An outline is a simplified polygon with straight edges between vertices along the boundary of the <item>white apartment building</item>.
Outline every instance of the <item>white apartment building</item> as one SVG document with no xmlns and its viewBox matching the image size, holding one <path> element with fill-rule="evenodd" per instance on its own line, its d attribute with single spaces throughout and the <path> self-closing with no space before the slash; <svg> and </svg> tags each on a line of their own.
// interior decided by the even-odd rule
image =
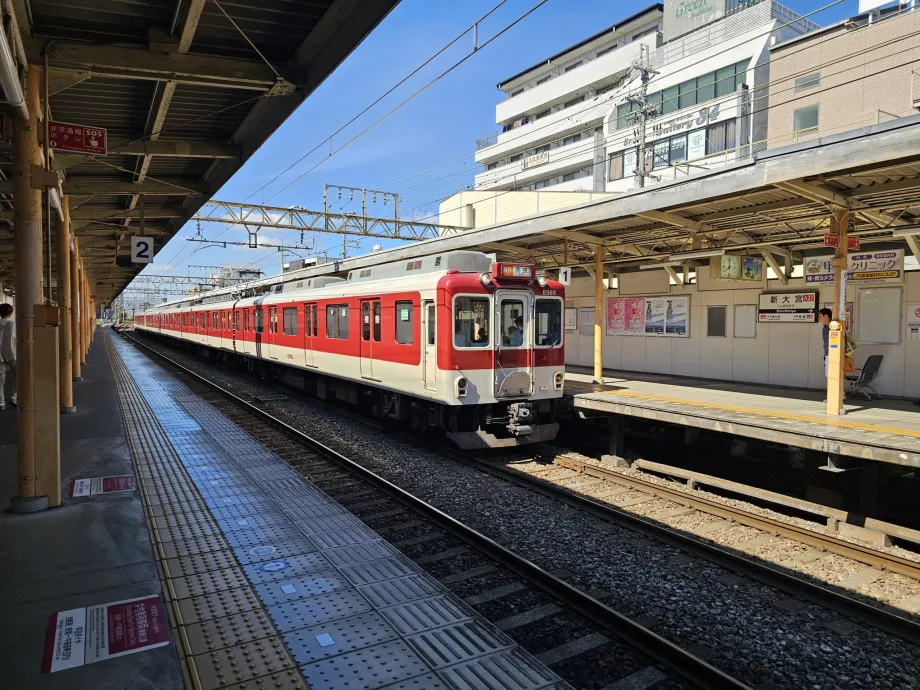
<svg viewBox="0 0 920 690">
<path fill-rule="evenodd" d="M 819 26 L 772 0 L 665 0 L 497 85 L 508 97 L 496 107 L 496 119 L 503 131 L 493 139 L 477 141 L 476 158 L 486 169 L 475 177 L 475 190 L 530 190 L 624 192 L 637 186 L 639 123 L 634 114 L 642 77 L 632 66 L 643 51 L 650 69 L 646 96 L 657 112 L 645 122 L 647 184 L 724 164 L 749 155 L 766 137 L 766 97 L 758 98 L 757 87 L 768 80 L 769 46 L 815 30 Z"/>
</svg>

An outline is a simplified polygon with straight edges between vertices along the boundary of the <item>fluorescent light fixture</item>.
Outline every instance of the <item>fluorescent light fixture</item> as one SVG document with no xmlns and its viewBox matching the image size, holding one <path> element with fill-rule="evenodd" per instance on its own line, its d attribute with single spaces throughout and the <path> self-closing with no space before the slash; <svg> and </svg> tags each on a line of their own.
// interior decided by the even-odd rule
<svg viewBox="0 0 920 690">
<path fill-rule="evenodd" d="M 639 268 L 641 270 L 646 270 L 659 269 L 667 267 L 682 267 L 684 262 L 669 261 L 669 262 L 649 264 L 645 265 L 640 265 Z"/>
<path fill-rule="evenodd" d="M 726 251 L 723 247 L 718 249 L 714 249 L 677 253 L 669 255 L 669 260 L 676 261 L 691 259 L 698 259 L 725 255 Z"/>
<path fill-rule="evenodd" d="M 908 227 L 900 227 L 892 229 L 891 233 L 893 237 L 899 237 L 915 235 L 920 235 L 920 226 L 910 226 Z"/>
</svg>

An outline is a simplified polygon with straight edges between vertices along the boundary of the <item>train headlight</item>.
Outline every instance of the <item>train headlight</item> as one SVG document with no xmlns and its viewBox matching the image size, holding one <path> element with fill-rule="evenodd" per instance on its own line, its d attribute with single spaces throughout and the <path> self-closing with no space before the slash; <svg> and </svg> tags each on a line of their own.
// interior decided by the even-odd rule
<svg viewBox="0 0 920 690">
<path fill-rule="evenodd" d="M 554 388 L 557 390 L 562 390 L 564 382 L 564 375 L 561 371 L 554 374 Z"/>
<path fill-rule="evenodd" d="M 491 273 L 485 272 L 480 275 L 479 280 L 483 286 L 488 286 L 492 281 L 493 277 Z"/>
<path fill-rule="evenodd" d="M 456 391 L 457 397 L 466 397 L 468 390 L 468 381 L 464 376 L 456 380 Z"/>
<path fill-rule="evenodd" d="M 539 287 L 544 288 L 547 286 L 548 282 L 546 276 L 542 275 L 537 278 L 537 282 L 539 286 Z"/>
</svg>

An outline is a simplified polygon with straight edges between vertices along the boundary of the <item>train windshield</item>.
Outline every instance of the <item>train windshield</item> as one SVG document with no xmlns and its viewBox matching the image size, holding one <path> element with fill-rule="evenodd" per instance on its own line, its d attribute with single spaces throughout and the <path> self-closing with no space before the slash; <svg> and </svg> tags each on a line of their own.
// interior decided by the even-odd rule
<svg viewBox="0 0 920 690">
<path fill-rule="evenodd" d="M 535 308 L 535 314 L 536 322 L 535 326 L 536 346 L 541 347 L 553 347 L 561 345 L 562 341 L 562 302 L 557 299 L 545 299 L 537 298 Z"/>
<path fill-rule="evenodd" d="M 454 346 L 460 348 L 473 347 L 488 347 L 490 340 L 490 302 L 488 298 L 468 296 L 457 296 L 454 303 Z"/>
</svg>

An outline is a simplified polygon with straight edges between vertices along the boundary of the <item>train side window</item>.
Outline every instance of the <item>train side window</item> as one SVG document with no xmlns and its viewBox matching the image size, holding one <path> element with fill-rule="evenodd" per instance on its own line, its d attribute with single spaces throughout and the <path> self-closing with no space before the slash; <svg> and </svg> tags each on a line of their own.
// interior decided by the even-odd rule
<svg viewBox="0 0 920 690">
<path fill-rule="evenodd" d="M 292 307 L 283 309 L 283 331 L 285 335 L 297 335 L 298 330 L 297 315 L 297 309 Z"/>
<path fill-rule="evenodd" d="M 362 340 L 369 341 L 371 333 L 370 312 L 370 302 L 362 302 Z"/>
<path fill-rule="evenodd" d="M 262 333 L 264 329 L 264 311 L 260 308 L 255 308 L 253 323 L 254 327 L 254 332 L 258 333 Z"/>
<path fill-rule="evenodd" d="M 436 308 L 434 304 L 430 304 L 426 307 L 428 311 L 427 316 L 427 341 L 428 345 L 434 345 L 436 340 Z"/>
<path fill-rule="evenodd" d="M 348 305 L 328 305 L 326 309 L 326 334 L 327 338 L 336 339 L 348 339 L 348 315 L 349 309 Z"/>
<path fill-rule="evenodd" d="M 249 309 L 244 309 L 242 313 L 243 321 L 243 330 L 244 332 L 249 330 Z"/>
<path fill-rule="evenodd" d="M 454 345 L 459 348 L 478 347 L 488 347 L 490 342 L 490 318 L 491 304 L 488 298 L 462 295 L 457 297 L 454 302 Z"/>
<path fill-rule="evenodd" d="M 557 347 L 562 345 L 562 302 L 558 299 L 537 298 L 535 306 L 535 346 L 540 347 Z"/>
<path fill-rule="evenodd" d="M 381 301 L 375 301 L 372 308 L 373 328 L 373 337 L 374 341 L 379 342 L 381 341 L 381 322 L 382 316 Z"/>
<path fill-rule="evenodd" d="M 395 339 L 398 344 L 413 344 L 414 323 L 413 304 L 409 301 L 397 301 L 395 304 Z"/>
<path fill-rule="evenodd" d="M 313 327 L 312 336 L 317 338 L 318 334 L 318 309 L 317 305 L 312 305 L 312 313 Z"/>
</svg>

